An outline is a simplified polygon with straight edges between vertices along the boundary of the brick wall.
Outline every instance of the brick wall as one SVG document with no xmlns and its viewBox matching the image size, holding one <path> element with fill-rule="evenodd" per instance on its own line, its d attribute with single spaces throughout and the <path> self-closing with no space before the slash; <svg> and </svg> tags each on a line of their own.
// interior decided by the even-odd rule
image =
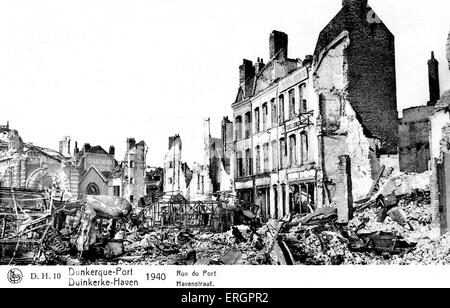
<svg viewBox="0 0 450 308">
<path fill-rule="evenodd" d="M 323 29 L 319 36 L 315 52 L 315 57 L 346 29 L 349 33 L 350 43 L 346 51 L 346 59 L 348 67 L 348 86 L 347 91 L 349 100 L 364 124 L 374 136 L 381 138 L 381 152 L 391 154 L 396 153 L 398 144 L 398 117 L 396 95 L 395 51 L 394 36 L 382 22 L 369 22 L 367 17 L 371 8 L 367 7 L 359 11 L 360 5 L 349 5 L 343 7 L 333 20 Z M 359 1 L 349 1 L 354 4 Z"/>
<path fill-rule="evenodd" d="M 432 113 L 434 106 L 421 106 L 404 110 L 404 117 L 400 120 L 399 131 L 399 142 L 400 170 L 403 172 L 408 172 L 421 173 L 429 170 L 430 162 L 430 146 L 429 142 L 431 126 L 429 119 Z"/>
</svg>

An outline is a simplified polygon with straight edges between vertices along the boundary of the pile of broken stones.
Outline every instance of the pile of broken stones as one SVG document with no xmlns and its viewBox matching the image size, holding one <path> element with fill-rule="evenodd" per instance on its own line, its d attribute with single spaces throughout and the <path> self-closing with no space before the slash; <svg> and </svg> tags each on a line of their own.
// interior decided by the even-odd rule
<svg viewBox="0 0 450 308">
<path fill-rule="evenodd" d="M 378 193 L 387 195 L 392 189 L 398 193 L 386 199 L 384 203 L 368 202 L 366 206 L 355 205 L 355 210 L 352 220 L 346 225 L 337 224 L 337 209 L 332 207 L 320 209 L 313 214 L 289 216 L 279 221 L 272 220 L 258 227 L 243 225 L 234 226 L 228 232 L 216 233 L 207 228 L 167 227 L 163 229 L 155 229 L 128 226 L 125 235 L 123 231 L 117 232 L 113 241 L 108 242 L 101 258 L 83 258 L 83 263 L 102 264 L 159 265 L 290 265 L 376 265 L 381 264 L 404 265 L 450 264 L 450 235 L 444 236 L 437 240 L 432 240 L 432 213 L 429 188 L 426 184 L 427 175 L 411 176 L 400 175 L 382 183 Z"/>
</svg>

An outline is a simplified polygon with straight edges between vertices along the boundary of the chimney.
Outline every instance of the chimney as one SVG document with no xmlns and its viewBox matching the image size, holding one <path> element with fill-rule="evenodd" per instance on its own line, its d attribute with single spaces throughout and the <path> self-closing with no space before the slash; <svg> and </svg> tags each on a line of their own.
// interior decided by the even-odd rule
<svg viewBox="0 0 450 308">
<path fill-rule="evenodd" d="M 430 100 L 428 104 L 429 106 L 431 105 L 435 105 L 436 103 L 440 98 L 439 72 L 439 63 L 435 58 L 434 52 L 431 53 L 431 58 L 428 62 L 428 68 L 429 86 Z"/>
<path fill-rule="evenodd" d="M 59 142 L 59 152 L 65 156 L 68 157 L 70 156 L 70 151 L 71 153 L 70 146 L 71 140 L 69 136 L 65 136 L 62 141 Z"/>
<path fill-rule="evenodd" d="M 172 147 L 178 139 L 181 145 L 181 139 L 179 135 L 177 134 L 174 136 L 169 137 L 169 151 Z"/>
<path fill-rule="evenodd" d="M 112 144 L 109 148 L 109 155 L 114 156 L 115 156 L 115 148 Z"/>
<path fill-rule="evenodd" d="M 133 138 L 128 138 L 127 141 L 127 148 L 128 150 L 134 147 L 136 143 L 135 139 Z"/>
<path fill-rule="evenodd" d="M 305 55 L 305 57 L 302 63 L 303 66 L 307 66 L 312 64 L 313 60 L 313 56 L 311 55 Z"/>
<path fill-rule="evenodd" d="M 241 85 L 248 79 L 254 76 L 255 74 L 255 69 L 253 66 L 253 65 L 252 61 L 245 59 L 243 59 L 243 64 L 239 66 L 239 81 L 240 85 Z"/>
<path fill-rule="evenodd" d="M 285 33 L 278 31 L 274 30 L 270 35 L 269 43 L 270 59 L 272 59 L 280 50 L 284 50 L 284 58 L 288 58 L 288 35 Z"/>
<path fill-rule="evenodd" d="M 257 61 L 254 66 L 255 74 L 256 75 L 257 75 L 261 72 L 265 65 L 262 58 L 257 58 Z"/>
<path fill-rule="evenodd" d="M 89 143 L 85 143 L 83 147 L 84 152 L 88 152 L 91 148 L 91 145 Z"/>
</svg>

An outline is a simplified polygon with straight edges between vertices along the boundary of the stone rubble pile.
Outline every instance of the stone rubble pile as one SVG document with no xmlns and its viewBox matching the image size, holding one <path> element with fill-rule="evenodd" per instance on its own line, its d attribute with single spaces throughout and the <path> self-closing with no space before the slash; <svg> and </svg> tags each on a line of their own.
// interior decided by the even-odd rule
<svg viewBox="0 0 450 308">
<path fill-rule="evenodd" d="M 302 225 L 297 216 L 284 231 L 282 236 L 290 249 L 295 260 L 295 264 L 318 265 L 411 265 L 431 265 L 450 264 L 450 235 L 445 235 L 436 241 L 431 240 L 431 229 L 432 215 L 429 190 L 421 190 L 415 189 L 408 194 L 400 197 L 397 204 L 388 211 L 384 220 L 380 222 L 380 213 L 383 209 L 373 206 L 355 214 L 353 219 L 347 226 L 341 226 L 331 222 L 318 223 L 312 226 Z"/>
</svg>

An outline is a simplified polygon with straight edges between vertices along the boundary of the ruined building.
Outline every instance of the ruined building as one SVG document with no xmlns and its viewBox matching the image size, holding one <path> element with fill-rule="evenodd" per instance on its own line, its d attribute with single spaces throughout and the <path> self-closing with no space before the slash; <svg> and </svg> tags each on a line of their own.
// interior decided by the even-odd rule
<svg viewBox="0 0 450 308">
<path fill-rule="evenodd" d="M 163 194 L 164 190 L 164 169 L 159 167 L 147 167 L 146 170 L 145 184 L 146 188 L 146 196 L 150 202 L 154 202 Z"/>
<path fill-rule="evenodd" d="M 118 196 L 123 197 L 135 205 L 139 202 L 140 199 L 146 196 L 146 160 L 148 149 L 144 141 L 136 142 L 134 138 L 128 138 L 126 142 L 126 150 L 123 161 L 113 170 L 111 177 L 108 183 L 109 195 Z"/>
<path fill-rule="evenodd" d="M 111 175 L 114 169 L 118 164 L 114 157 L 115 153 L 114 145 L 110 147 L 109 152 L 106 152 L 100 145 L 92 146 L 87 142 L 79 152 L 77 145 L 75 148 L 74 158 L 80 175 L 79 180 L 79 192 L 88 195 L 110 195 L 108 184 Z M 66 145 L 70 143 L 70 139 L 65 138 L 60 144 L 65 150 L 71 147 Z"/>
<path fill-rule="evenodd" d="M 440 97 L 439 72 L 439 64 L 432 51 L 431 58 L 428 62 L 428 72 L 430 99 L 426 106 L 419 106 L 410 108 L 403 110 L 403 117 L 400 121 L 399 130 L 399 146 L 400 168 L 402 172 L 422 173 L 430 169 L 430 145 L 429 141 L 431 125 L 429 119 L 433 112 L 436 104 Z"/>
<path fill-rule="evenodd" d="M 189 185 L 192 178 L 192 172 L 189 168 L 187 164 L 182 162 L 182 141 L 180 135 L 176 135 L 169 138 L 169 144 L 168 151 L 164 159 L 164 193 L 169 194 L 181 194 L 186 197 L 187 195 L 187 189 Z"/>
<path fill-rule="evenodd" d="M 235 129 L 235 188 L 241 199 L 259 203 L 263 216 L 279 218 L 291 212 L 305 213 L 325 204 L 348 205 L 367 196 L 381 165 L 398 168 L 398 117 L 396 95 L 395 48 L 392 34 L 364 0 L 344 0 L 342 9 L 320 33 L 313 56 L 305 56 L 304 60 L 288 58 L 288 38 L 285 33 L 273 31 L 269 40 L 270 60 L 266 63 L 260 58 L 255 64 L 245 59 L 239 69 L 239 89 L 233 107 Z"/>
<path fill-rule="evenodd" d="M 71 149 L 71 140 L 70 136 L 64 136 L 62 140 L 59 143 L 59 152 L 66 157 L 70 157 L 72 156 Z"/>
<path fill-rule="evenodd" d="M 327 67 L 329 72 L 322 76 L 327 79 L 320 83 L 320 78 L 316 82 L 318 92 L 330 91 L 332 85 L 337 85 L 339 93 L 330 93 L 337 97 L 340 95 L 349 102 L 362 123 L 366 128 L 367 132 L 381 141 L 380 154 L 397 154 L 398 138 L 397 130 L 398 124 L 398 117 L 396 95 L 395 46 L 395 40 L 394 36 L 365 0 L 342 0 L 343 6 L 341 10 L 321 32 L 318 39 L 314 53 L 317 65 L 315 75 L 319 74 L 318 70 L 325 72 Z M 330 77 L 335 72 L 340 72 L 339 77 Z M 332 55 L 337 56 L 334 62 L 329 62 Z M 330 85 L 330 79 L 335 83 Z"/>
<path fill-rule="evenodd" d="M 222 138 L 215 138 L 211 136 L 210 119 L 205 119 L 203 123 L 203 161 L 194 163 L 192 171 L 192 179 L 188 188 L 189 194 L 189 199 L 193 201 L 210 199 L 212 194 L 218 192 L 231 192 L 233 188 L 232 184 L 231 163 L 233 152 L 233 141 L 232 137 L 233 129 L 232 122 L 226 117 L 222 119 L 221 128 L 221 132 Z"/>
<path fill-rule="evenodd" d="M 24 142 L 17 131 L 9 128 L 9 125 L 0 127 L 0 186 L 39 189 L 52 188 L 69 192 L 76 196 L 78 193 L 78 179 L 79 175 L 78 170 L 72 160 L 59 152 L 33 145 L 34 144 Z"/>
<path fill-rule="evenodd" d="M 337 168 L 340 156 L 350 156 L 353 197 L 356 201 L 363 198 L 369 191 L 381 165 L 398 168 L 398 117 L 396 95 L 395 51 L 394 36 L 365 0 L 344 0 L 342 9 L 320 33 L 314 54 L 314 88 L 319 97 L 319 105 L 321 122 L 320 151 L 325 196 L 332 201 L 337 179 Z"/>
<path fill-rule="evenodd" d="M 233 181 L 231 164 L 233 159 L 233 123 L 226 117 L 222 119 L 221 128 L 221 132 L 222 138 L 215 138 L 211 136 L 210 119 L 204 119 L 203 124 L 203 155 L 202 159 L 194 163 L 191 170 L 186 163 L 182 162 L 182 144 L 181 137 L 178 135 L 169 138 L 169 150 L 164 159 L 164 192 L 167 194 L 176 194 L 180 193 L 187 199 L 191 201 L 203 201 L 212 199 L 213 193 L 220 192 L 231 192 L 233 189 Z"/>
<path fill-rule="evenodd" d="M 235 101 L 232 105 L 234 116 L 235 164 L 234 169 L 235 190 L 242 201 L 260 203 L 263 217 L 279 218 L 294 210 L 306 212 L 306 208 L 301 209 L 303 204 L 315 204 L 317 199 L 316 179 L 317 153 L 317 134 L 314 123 L 314 117 L 317 117 L 317 98 L 313 93 L 311 73 L 312 57 L 307 55 L 304 61 L 288 58 L 288 37 L 284 32 L 273 31 L 269 38 L 269 47 L 270 59 L 266 64 L 259 58 L 255 64 L 246 59 L 239 68 L 240 76 L 238 93 Z"/>
<path fill-rule="evenodd" d="M 441 98 L 436 104 L 430 118 L 430 148 L 431 168 L 432 172 L 430 181 L 431 199 L 431 204 L 433 208 L 433 224 L 434 236 L 437 237 L 448 232 L 450 224 L 450 142 L 450 85 L 445 86 L 448 90 L 444 92 Z M 447 57 L 450 70 L 450 33 L 447 42 Z"/>
</svg>

